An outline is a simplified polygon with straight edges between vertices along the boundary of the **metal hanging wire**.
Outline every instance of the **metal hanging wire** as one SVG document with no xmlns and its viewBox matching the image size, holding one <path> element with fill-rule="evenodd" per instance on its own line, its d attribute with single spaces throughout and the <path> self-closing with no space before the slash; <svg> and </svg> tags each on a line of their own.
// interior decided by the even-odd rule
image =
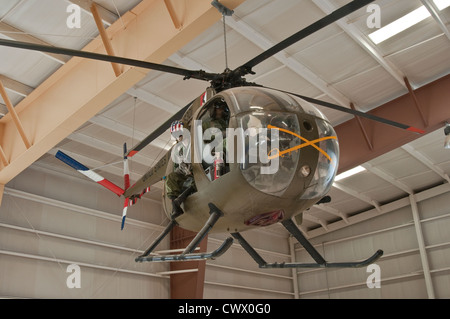
<svg viewBox="0 0 450 319">
<path fill-rule="evenodd" d="M 228 63 L 227 45 L 226 32 L 226 24 L 225 20 L 226 16 L 224 14 L 223 17 L 223 26 L 224 40 L 224 44 L 225 62 L 225 70 L 227 71 L 229 70 Z"/>
<path fill-rule="evenodd" d="M 234 12 L 234 11 L 226 7 L 222 4 L 217 1 L 219 0 L 212 0 L 211 5 L 215 7 L 222 15 L 223 19 L 223 31 L 224 35 L 225 59 L 225 67 L 226 67 L 225 71 L 229 71 L 228 64 L 227 43 L 226 38 L 226 22 L 225 20 L 226 16 L 231 16 Z"/>
</svg>

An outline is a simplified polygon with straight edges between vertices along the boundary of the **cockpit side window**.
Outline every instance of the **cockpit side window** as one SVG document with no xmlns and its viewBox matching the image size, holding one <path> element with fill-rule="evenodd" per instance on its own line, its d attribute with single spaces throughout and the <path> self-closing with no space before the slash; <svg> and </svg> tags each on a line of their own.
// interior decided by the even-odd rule
<svg viewBox="0 0 450 319">
<path fill-rule="evenodd" d="M 213 101 L 208 107 L 205 113 L 201 117 L 203 131 L 205 131 L 209 128 L 217 128 L 224 132 L 228 126 L 229 121 L 230 117 L 230 112 L 228 106 L 225 101 L 221 98 L 220 98 Z"/>
<path fill-rule="evenodd" d="M 201 137 L 203 139 L 198 141 L 202 147 L 202 165 L 205 172 L 211 180 L 217 179 L 220 174 L 224 174 L 229 171 L 229 167 L 227 163 L 225 163 L 226 135 L 226 129 L 228 128 L 230 117 L 230 111 L 227 104 L 223 98 L 217 98 L 208 103 L 205 110 L 201 112 L 198 119 L 202 126 L 196 128 L 198 133 L 202 132 Z M 219 172 L 217 169 L 216 164 L 219 157 L 224 162 Z"/>
</svg>

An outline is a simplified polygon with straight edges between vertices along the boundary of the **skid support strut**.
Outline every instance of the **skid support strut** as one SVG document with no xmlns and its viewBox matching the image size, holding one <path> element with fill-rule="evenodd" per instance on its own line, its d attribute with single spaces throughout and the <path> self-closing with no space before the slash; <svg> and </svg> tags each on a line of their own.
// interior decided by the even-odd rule
<svg viewBox="0 0 450 319">
<path fill-rule="evenodd" d="M 169 261 L 187 261 L 209 259 L 215 258 L 226 252 L 233 242 L 233 239 L 230 237 L 225 240 L 219 248 L 212 252 L 206 253 L 192 253 L 212 228 L 214 225 L 223 214 L 213 203 L 209 203 L 210 212 L 210 216 L 201 230 L 181 254 L 175 255 L 155 255 L 149 256 L 159 243 L 169 234 L 173 227 L 177 224 L 175 220 L 172 220 L 166 228 L 143 254 L 135 259 L 136 262 L 146 262 Z"/>
<path fill-rule="evenodd" d="M 230 234 L 234 237 L 256 262 L 260 268 L 357 268 L 369 265 L 382 256 L 383 252 L 382 250 L 378 250 L 374 255 L 365 260 L 357 262 L 348 262 L 330 263 L 326 261 L 321 255 L 305 237 L 292 220 L 291 219 L 282 222 L 283 226 L 291 233 L 306 250 L 316 262 L 314 263 L 267 263 L 256 251 L 242 236 L 239 232 Z"/>
</svg>

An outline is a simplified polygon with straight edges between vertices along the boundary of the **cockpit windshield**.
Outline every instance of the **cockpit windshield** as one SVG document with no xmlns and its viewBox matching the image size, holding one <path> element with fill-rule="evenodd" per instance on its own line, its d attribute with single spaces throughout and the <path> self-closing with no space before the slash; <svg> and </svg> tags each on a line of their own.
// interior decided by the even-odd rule
<svg viewBox="0 0 450 319">
<path fill-rule="evenodd" d="M 316 120 L 319 133 L 319 138 L 322 139 L 318 144 L 319 149 L 323 151 L 319 153 L 318 163 L 312 179 L 308 187 L 301 197 L 301 199 L 309 199 L 321 197 L 327 194 L 331 187 L 338 169 L 339 153 L 338 143 L 336 139 L 328 138 L 330 137 L 337 136 L 332 126 L 327 122 L 320 120 Z"/>
<path fill-rule="evenodd" d="M 288 95 L 282 92 L 256 87 L 241 87 L 237 88 L 233 88 L 230 92 L 230 98 L 234 100 L 234 113 L 238 114 L 239 113 L 257 111 L 263 110 L 268 112 L 272 111 L 279 112 L 303 112 L 312 115 L 321 119 L 327 120 L 323 114 L 319 110 L 309 103 L 294 96 Z"/>
<path fill-rule="evenodd" d="M 299 125 L 296 114 L 276 112 L 248 112 L 237 116 L 238 124 L 243 130 L 244 144 L 244 152 L 245 156 L 243 160 L 240 164 L 240 168 L 245 179 L 252 185 L 259 190 L 272 195 L 281 196 L 290 184 L 297 167 L 299 152 L 290 151 L 301 142 L 294 134 L 299 134 Z"/>
<path fill-rule="evenodd" d="M 338 146 L 335 132 L 323 114 L 308 102 L 278 91 L 267 89 L 249 87 L 233 88 L 228 96 L 233 102 L 233 114 L 236 120 L 237 128 L 241 130 L 240 157 L 238 153 L 239 166 L 242 174 L 249 184 L 261 191 L 272 195 L 281 197 L 289 187 L 295 174 L 301 153 L 299 145 L 308 141 L 301 137 L 302 130 L 308 130 L 304 123 L 300 126 L 298 114 L 303 113 L 310 115 L 315 123 L 321 140 L 317 148 L 322 150 L 319 155 L 319 161 L 312 181 L 301 198 L 315 198 L 326 194 L 330 188 L 337 169 L 338 157 Z"/>
</svg>

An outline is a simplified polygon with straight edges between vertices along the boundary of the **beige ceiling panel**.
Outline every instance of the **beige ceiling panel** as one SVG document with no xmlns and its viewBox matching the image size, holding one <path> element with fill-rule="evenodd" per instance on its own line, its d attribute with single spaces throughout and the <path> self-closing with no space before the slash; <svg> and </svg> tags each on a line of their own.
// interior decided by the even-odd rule
<svg viewBox="0 0 450 319">
<path fill-rule="evenodd" d="M 377 67 L 367 69 L 363 72 L 359 73 L 340 82 L 335 84 L 335 87 L 351 99 L 352 102 L 356 105 L 358 110 L 366 112 L 401 95 L 405 94 L 406 90 L 380 66 L 375 66 Z"/>
<path fill-rule="evenodd" d="M 420 86 L 424 85 L 430 81 L 450 73 L 450 40 L 443 34 L 426 41 L 391 55 L 387 58 L 400 68 L 408 78 L 411 83 Z"/>
</svg>

